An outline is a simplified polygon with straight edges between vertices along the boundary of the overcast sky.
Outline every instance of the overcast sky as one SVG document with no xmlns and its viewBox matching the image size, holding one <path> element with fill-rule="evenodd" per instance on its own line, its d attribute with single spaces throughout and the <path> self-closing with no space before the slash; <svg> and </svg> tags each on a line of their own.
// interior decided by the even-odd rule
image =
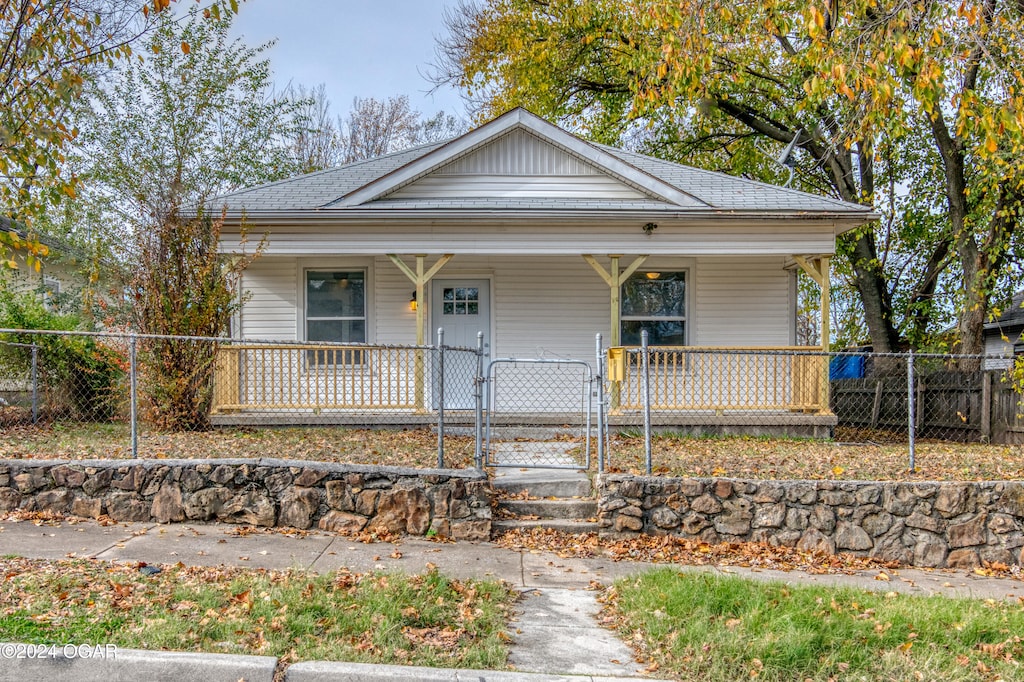
<svg viewBox="0 0 1024 682">
<path fill-rule="evenodd" d="M 465 118 L 465 109 L 456 91 L 448 87 L 428 95 L 431 85 L 424 76 L 434 58 L 435 38 L 444 33 L 443 10 L 456 0 L 249 0 L 240 4 L 239 13 L 233 23 L 233 31 L 252 47 L 276 38 L 278 43 L 268 52 L 278 88 L 283 88 L 290 82 L 312 88 L 323 82 L 334 115 L 347 115 L 354 97 L 381 99 L 402 94 L 408 95 L 414 108 L 428 115 L 443 110 Z"/>
</svg>

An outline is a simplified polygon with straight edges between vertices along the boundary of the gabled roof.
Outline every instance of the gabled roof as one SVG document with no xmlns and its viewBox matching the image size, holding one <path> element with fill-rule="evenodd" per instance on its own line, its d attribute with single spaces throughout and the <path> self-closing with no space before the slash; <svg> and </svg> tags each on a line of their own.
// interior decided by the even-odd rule
<svg viewBox="0 0 1024 682">
<path fill-rule="evenodd" d="M 23 240 L 33 240 L 46 246 L 51 254 L 58 255 L 62 254 L 72 258 L 87 260 L 91 257 L 79 248 L 49 235 L 31 234 L 27 226 L 4 216 L 0 216 L 0 231 L 11 233 Z"/>
<path fill-rule="evenodd" d="M 446 142 L 428 144 L 381 157 L 238 191 L 212 200 L 211 207 L 226 206 L 230 214 L 246 213 L 252 219 L 262 214 L 298 218 L 313 215 L 320 219 L 354 213 L 370 215 L 442 212 L 447 214 L 478 211 L 615 212 L 643 212 L 668 217 L 754 215 L 845 218 L 853 226 L 878 217 L 868 207 L 694 168 L 598 144 L 589 143 L 519 107 L 463 135 Z M 524 191 L 481 194 L 481 189 L 458 193 L 468 173 L 454 174 L 450 169 L 492 149 L 514 134 L 528 140 L 563 168 L 567 159 L 575 160 L 571 173 L 528 171 Z M 610 191 L 568 192 L 563 195 L 540 191 L 549 180 L 537 178 L 538 174 L 550 179 L 584 176 L 602 181 Z M 409 192 L 428 181 L 436 183 L 448 182 L 452 192 Z M 515 172 L 507 172 L 505 178 L 517 179 Z"/>
<path fill-rule="evenodd" d="M 1018 327 L 1024 327 L 1024 289 L 1014 294 L 1009 305 L 1003 309 L 1002 314 L 994 320 L 984 325 L 985 330 L 995 330 L 1000 331 L 1007 330 L 1011 330 Z"/>
</svg>

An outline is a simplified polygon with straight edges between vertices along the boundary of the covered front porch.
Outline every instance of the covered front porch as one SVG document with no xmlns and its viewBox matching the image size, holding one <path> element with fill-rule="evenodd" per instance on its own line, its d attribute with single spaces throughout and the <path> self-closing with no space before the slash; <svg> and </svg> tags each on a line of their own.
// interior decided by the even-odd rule
<svg viewBox="0 0 1024 682">
<path fill-rule="evenodd" d="M 216 426 L 335 425 L 382 427 L 436 426 L 440 417 L 449 425 L 473 426 L 481 418 L 496 426 L 560 427 L 594 419 L 598 406 L 583 399 L 587 392 L 596 395 L 598 381 L 606 398 L 604 417 L 612 431 L 641 426 L 645 405 L 650 404 L 651 424 L 656 429 L 698 435 L 774 435 L 829 437 L 837 419 L 828 410 L 827 356 L 804 347 L 770 348 L 650 347 L 645 360 L 641 348 L 620 346 L 603 350 L 603 363 L 592 362 L 595 371 L 581 382 L 578 374 L 559 374 L 557 361 L 541 385 L 534 374 L 505 374 L 497 391 L 481 349 L 417 347 L 291 343 L 238 343 L 218 349 L 211 419 Z"/>
<path fill-rule="evenodd" d="M 609 420 L 627 427 L 649 406 L 657 426 L 679 430 L 709 427 L 767 432 L 799 423 L 832 424 L 823 351 L 828 350 L 829 264 L 836 236 L 875 217 L 866 207 L 708 172 L 588 142 L 518 108 L 454 140 L 245 190 L 218 199 L 229 207 L 220 249 L 229 254 L 245 249 L 242 223 L 268 234 L 261 255 L 243 275 L 244 302 L 234 335 L 252 341 L 222 350 L 213 410 L 217 421 L 266 414 L 285 423 L 360 420 L 367 424 L 430 421 L 438 410 L 469 410 L 478 398 L 487 417 L 535 415 L 535 421 L 562 422 L 566 400 L 578 401 L 569 412 L 580 412 L 580 386 L 539 388 L 530 380 L 509 380 L 500 391 L 482 378 L 493 361 L 518 358 L 581 363 L 607 384 Z M 820 346 L 796 348 L 797 272 L 817 280 L 821 291 Z M 434 345 L 437 329 L 445 330 L 445 346 L 469 348 L 463 375 L 455 380 Z M 541 408 L 513 400 L 517 386 L 544 393 Z M 637 358 L 642 358 L 650 400 L 641 403 Z M 619 358 L 612 363 L 593 346 L 597 332 Z M 651 352 L 636 353 L 643 331 L 649 336 Z"/>
</svg>

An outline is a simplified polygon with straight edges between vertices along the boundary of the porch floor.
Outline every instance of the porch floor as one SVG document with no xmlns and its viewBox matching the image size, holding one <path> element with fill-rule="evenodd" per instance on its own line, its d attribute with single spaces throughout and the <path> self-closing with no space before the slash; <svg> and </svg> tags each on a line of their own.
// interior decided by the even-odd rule
<svg viewBox="0 0 1024 682">
<path fill-rule="evenodd" d="M 651 414 L 653 430 L 691 435 L 744 435 L 831 438 L 837 423 L 836 415 L 782 411 L 746 411 L 734 410 L 719 414 L 713 411 L 694 411 Z M 346 410 L 289 410 L 257 411 L 253 410 L 211 415 L 213 426 L 227 427 L 343 426 L 353 428 L 420 428 L 437 426 L 438 413 L 400 410 L 368 411 Z M 490 414 L 490 425 L 499 427 L 524 426 L 576 429 L 585 422 L 586 414 L 561 412 L 503 412 Z M 618 411 L 608 416 L 608 428 L 613 431 L 643 428 L 643 415 L 639 412 Z M 445 428 L 463 429 L 474 425 L 475 412 L 462 410 L 445 410 Z M 591 425 L 596 427 L 596 415 L 591 415 Z"/>
</svg>

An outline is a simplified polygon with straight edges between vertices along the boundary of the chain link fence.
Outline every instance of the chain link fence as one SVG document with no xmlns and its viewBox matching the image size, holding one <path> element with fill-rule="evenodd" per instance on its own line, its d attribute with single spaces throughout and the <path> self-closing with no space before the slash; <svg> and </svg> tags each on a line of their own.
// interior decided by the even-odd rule
<svg viewBox="0 0 1024 682">
<path fill-rule="evenodd" d="M 0 437 L 0 456 L 40 456 L 45 449 L 63 451 L 76 448 L 75 455 L 110 457 L 257 456 L 310 459 L 341 459 L 362 446 L 361 461 L 391 465 L 471 467 L 480 462 L 480 349 L 443 346 L 409 346 L 261 341 L 175 336 L 55 331 L 0 330 Z M 406 440 L 411 443 L 361 442 L 356 431 L 365 427 L 436 435 L 436 460 L 423 459 L 426 435 Z"/>
<path fill-rule="evenodd" d="M 591 365 L 583 360 L 500 358 L 489 362 L 484 378 L 487 387 L 485 461 L 490 466 L 586 469 L 590 468 L 593 424 L 599 408 L 594 393 L 595 382 Z"/>
<path fill-rule="evenodd" d="M 922 354 L 825 353 L 807 348 L 748 349 L 681 347 L 603 348 L 599 335 L 592 360 L 486 358 L 481 337 L 476 348 L 447 347 L 440 329 L 436 346 L 404 346 L 244 340 L 52 331 L 0 330 L 0 456 L 149 457 L 209 456 L 270 457 L 354 461 L 394 465 L 465 467 L 491 465 L 589 467 L 594 452 L 601 471 L 612 457 L 610 433 L 642 435 L 650 464 L 651 439 L 657 434 L 704 437 L 732 436 L 807 437 L 842 443 L 906 446 L 911 468 L 916 442 L 1024 444 L 1024 403 L 1009 374 L 1013 358 Z M 371 443 L 367 428 L 386 433 Z M 408 436 L 387 441 L 387 429 Z"/>
<path fill-rule="evenodd" d="M 608 350 L 607 420 L 619 430 L 642 429 L 650 472 L 651 439 L 656 432 L 694 436 L 748 435 L 825 438 L 841 444 L 906 444 L 910 470 L 914 469 L 915 444 L 921 441 L 1014 444 L 1024 443 L 1024 398 L 1009 373 L 1014 361 L 1006 356 L 925 354 L 829 353 L 800 348 L 756 349 L 653 347 L 645 346 Z"/>
</svg>

